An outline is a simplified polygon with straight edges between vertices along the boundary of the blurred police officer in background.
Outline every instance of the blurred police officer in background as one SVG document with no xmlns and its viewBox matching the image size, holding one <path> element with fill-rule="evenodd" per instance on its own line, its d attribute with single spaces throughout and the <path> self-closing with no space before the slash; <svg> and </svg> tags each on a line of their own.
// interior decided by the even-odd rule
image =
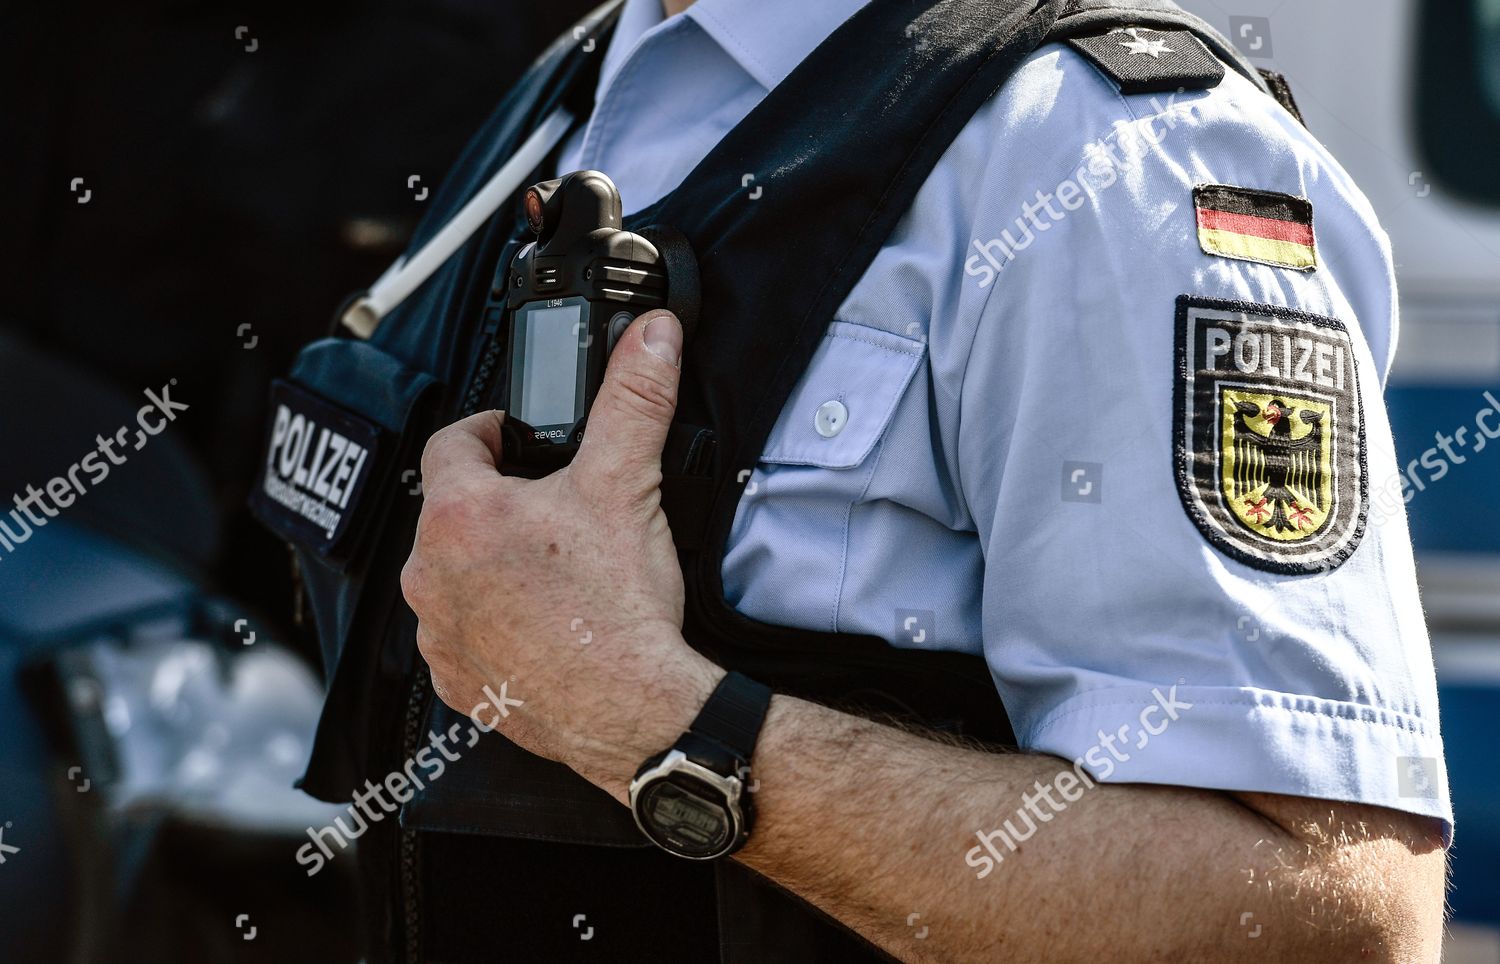
<svg viewBox="0 0 1500 964">
<path fill-rule="evenodd" d="M 327 400 L 402 450 L 445 421 L 424 447 L 420 517 L 374 475 L 355 490 L 346 549 L 305 534 L 299 546 L 334 682 L 307 788 L 332 800 L 410 769 L 411 754 L 470 719 L 500 732 L 453 747 L 452 773 L 405 788 L 401 818 L 361 824 L 375 956 L 407 959 L 920 960 L 1432 960 L 1439 946 L 1451 811 L 1443 795 L 1403 793 L 1407 761 L 1442 770 L 1435 688 L 1404 515 L 1369 510 L 1369 484 L 1396 471 L 1381 389 L 1395 348 L 1396 307 L 1389 243 L 1360 191 L 1302 125 L 1283 81 L 1248 68 L 1215 33 L 1169 4 L 624 1 L 565 34 L 469 147 L 413 250 L 563 104 L 584 111 L 534 179 L 590 168 L 608 173 L 637 222 L 672 224 L 693 244 L 702 273 L 701 316 L 689 340 L 671 312 L 649 311 L 620 336 L 575 461 L 540 479 L 509 472 L 485 299 L 522 237 L 518 197 L 370 337 L 313 345 L 294 371 L 314 418 Z M 716 444 L 706 470 L 683 458 L 682 438 Z"/>
</svg>

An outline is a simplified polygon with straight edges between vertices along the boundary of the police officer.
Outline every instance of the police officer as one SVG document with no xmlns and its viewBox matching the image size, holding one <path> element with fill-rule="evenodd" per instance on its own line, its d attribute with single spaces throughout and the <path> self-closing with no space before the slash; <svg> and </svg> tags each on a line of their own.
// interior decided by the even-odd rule
<svg viewBox="0 0 1500 964">
<path fill-rule="evenodd" d="M 1394 349 L 1396 311 L 1390 246 L 1367 201 L 1291 110 L 1203 28 L 1172 23 L 1168 5 L 1152 3 L 1134 27 L 1096 21 L 1027 51 L 940 147 L 790 379 L 753 465 L 735 474 L 721 548 L 704 570 L 686 564 L 662 461 L 698 367 L 724 363 L 664 310 L 643 315 L 620 338 L 574 463 L 539 480 L 507 476 L 500 411 L 479 411 L 435 433 L 421 456 L 425 502 L 401 583 L 437 698 L 599 787 L 663 851 L 751 870 L 893 956 L 921 960 L 1432 959 L 1440 945 L 1446 841 L 1452 838 L 1432 671 L 1404 514 L 1371 510 L 1370 492 L 1397 472 L 1381 391 Z M 818 70 L 836 90 L 847 37 L 898 4 L 626 0 L 601 51 L 592 112 L 564 144 L 555 171 L 606 170 L 633 211 L 696 185 L 768 104 Z M 806 642 L 871 636 L 916 659 L 981 658 L 1020 752 L 1003 754 L 819 699 L 743 666 L 697 639 L 706 603 L 722 595 L 725 635 Z M 504 952 L 512 934 L 569 926 L 533 911 L 589 873 L 560 842 L 556 859 L 462 868 L 486 830 L 454 820 L 417 879 L 430 889 L 420 946 L 435 957 Z M 721 928 L 740 918 L 774 950 L 779 919 L 725 880 L 707 905 L 663 870 L 621 877 L 597 858 L 606 889 L 581 892 L 568 936 L 584 954 L 594 921 L 640 906 L 660 940 L 604 950 L 614 959 L 694 959 L 672 937 L 716 915 Z M 964 43 L 913 18 L 897 89 L 913 97 Z M 738 218 L 772 217 L 777 170 L 749 167 L 729 190 Z M 790 286 L 822 264 L 789 232 L 777 275 Z M 914 677 L 892 694 L 940 718 L 944 687 Z M 810 233 L 839 216 L 842 187 L 803 217 Z M 829 138 L 875 120 L 870 116 L 820 117 Z M 857 192 L 859 172 L 882 161 L 871 153 L 839 159 Z M 739 305 L 705 296 L 703 332 Z M 791 938 L 778 959 L 816 959 Z M 522 789 L 499 772 L 494 797 Z M 735 316 L 736 331 L 779 319 Z M 726 938 L 721 959 L 748 959 Z"/>
</svg>

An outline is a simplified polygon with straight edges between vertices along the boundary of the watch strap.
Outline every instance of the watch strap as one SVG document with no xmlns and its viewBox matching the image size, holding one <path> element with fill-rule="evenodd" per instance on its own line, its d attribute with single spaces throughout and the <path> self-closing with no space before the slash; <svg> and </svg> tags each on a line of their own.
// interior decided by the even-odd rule
<svg viewBox="0 0 1500 964">
<path fill-rule="evenodd" d="M 719 683 L 689 728 L 689 732 L 713 740 L 727 748 L 742 760 L 748 763 L 751 758 L 773 694 L 770 688 L 735 671 L 729 671 Z"/>
</svg>

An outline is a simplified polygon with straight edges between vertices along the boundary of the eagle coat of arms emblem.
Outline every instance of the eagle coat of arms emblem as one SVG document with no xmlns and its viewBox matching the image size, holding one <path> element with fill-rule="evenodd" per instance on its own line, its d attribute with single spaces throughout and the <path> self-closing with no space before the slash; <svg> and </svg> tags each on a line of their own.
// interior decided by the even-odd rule
<svg viewBox="0 0 1500 964">
<path fill-rule="evenodd" d="M 1222 552 L 1247 565 L 1289 575 L 1336 569 L 1355 550 L 1364 530 L 1367 493 L 1364 426 L 1353 346 L 1346 326 L 1335 320 L 1267 306 L 1182 298 L 1178 309 L 1175 407 L 1177 482 L 1185 507 L 1203 534 Z"/>
</svg>

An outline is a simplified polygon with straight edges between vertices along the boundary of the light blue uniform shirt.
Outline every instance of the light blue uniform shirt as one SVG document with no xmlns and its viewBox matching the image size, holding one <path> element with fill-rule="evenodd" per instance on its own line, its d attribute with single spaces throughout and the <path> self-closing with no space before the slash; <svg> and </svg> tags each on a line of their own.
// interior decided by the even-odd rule
<svg viewBox="0 0 1500 964">
<path fill-rule="evenodd" d="M 815 630 L 876 634 L 900 646 L 984 654 L 1022 747 L 1083 763 L 1100 780 L 1267 792 L 1381 805 L 1451 820 L 1438 725 L 1436 688 L 1402 501 L 1377 496 L 1398 473 L 1381 392 L 1394 348 L 1397 311 L 1389 243 L 1366 199 L 1316 140 L 1270 98 L 1233 70 L 1216 90 L 1127 97 L 1090 62 L 1063 45 L 1039 50 L 960 133 L 845 304 L 785 407 L 739 505 L 722 571 L 729 602 L 754 619 Z M 1372 508 L 1363 541 L 1341 567 L 1315 575 L 1283 576 L 1231 560 L 1208 542 L 1184 509 L 1174 476 L 1173 401 L 1176 299 L 1182 295 L 1289 307 L 1342 320 L 1350 331 L 1364 408 Z M 703 0 L 665 21 L 658 0 L 629 0 L 604 59 L 593 119 L 566 144 L 560 170 L 602 169 L 618 184 L 628 212 L 646 207 L 677 186 L 710 149 L 860 4 L 855 0 Z M 1237 185 L 1312 199 L 1321 267 L 1306 273 L 1208 255 L 1199 245 L 1192 191 L 1197 184 Z"/>
</svg>

